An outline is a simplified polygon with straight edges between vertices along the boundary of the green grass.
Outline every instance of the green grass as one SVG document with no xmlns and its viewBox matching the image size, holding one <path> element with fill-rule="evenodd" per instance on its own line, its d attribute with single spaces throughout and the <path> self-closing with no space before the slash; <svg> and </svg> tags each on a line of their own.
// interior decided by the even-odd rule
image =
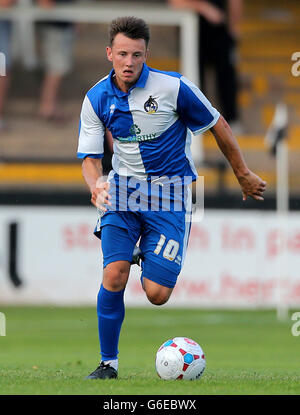
<svg viewBox="0 0 300 415">
<path fill-rule="evenodd" d="M 87 381 L 83 378 L 94 369 L 99 361 L 96 311 L 92 308 L 25 307 L 2 307 L 0 311 L 5 313 L 7 322 L 6 337 L 0 337 L 0 394 L 31 394 L 35 395 L 79 394 L 147 395 L 254 394 L 300 394 L 300 337 L 293 337 L 291 333 L 292 320 L 283 323 L 277 322 L 275 311 L 214 311 L 173 309 L 168 307 L 141 309 L 127 309 L 119 346 L 120 353 L 119 380 L 95 381 Z M 166 340 L 176 336 L 187 336 L 199 342 L 203 348 L 207 359 L 207 366 L 202 378 L 197 381 L 163 381 L 156 375 L 154 362 L 157 348 Z"/>
</svg>

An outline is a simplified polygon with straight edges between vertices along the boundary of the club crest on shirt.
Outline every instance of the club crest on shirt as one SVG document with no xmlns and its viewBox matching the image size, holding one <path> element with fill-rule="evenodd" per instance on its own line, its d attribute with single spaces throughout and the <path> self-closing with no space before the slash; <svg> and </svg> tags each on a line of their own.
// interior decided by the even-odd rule
<svg viewBox="0 0 300 415">
<path fill-rule="evenodd" d="M 158 108 L 158 104 L 156 100 L 150 95 L 148 100 L 144 103 L 144 107 L 145 111 L 149 114 L 153 114 L 157 112 Z"/>
</svg>

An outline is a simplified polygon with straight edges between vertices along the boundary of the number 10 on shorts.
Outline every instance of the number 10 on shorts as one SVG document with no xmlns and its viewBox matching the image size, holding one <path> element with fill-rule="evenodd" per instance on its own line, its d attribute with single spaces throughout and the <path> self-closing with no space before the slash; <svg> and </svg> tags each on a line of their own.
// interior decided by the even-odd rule
<svg viewBox="0 0 300 415">
<path fill-rule="evenodd" d="M 173 239 L 169 239 L 163 251 L 163 257 L 171 261 L 175 259 L 179 249 L 179 243 Z M 154 251 L 155 255 L 156 253 L 158 256 L 166 242 L 166 236 L 162 234 L 161 233 L 160 238 Z"/>
</svg>

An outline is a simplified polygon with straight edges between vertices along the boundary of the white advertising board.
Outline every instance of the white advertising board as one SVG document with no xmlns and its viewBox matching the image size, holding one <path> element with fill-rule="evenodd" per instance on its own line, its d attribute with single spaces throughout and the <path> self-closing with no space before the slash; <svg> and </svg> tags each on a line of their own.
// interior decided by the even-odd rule
<svg viewBox="0 0 300 415">
<path fill-rule="evenodd" d="M 275 307 L 279 302 L 290 307 L 300 306 L 300 213 L 290 213 L 285 222 L 280 221 L 275 213 L 260 211 L 240 211 L 206 210 L 202 222 L 193 223 L 185 263 L 171 298 L 166 306 L 199 307 Z M 0 304 L 94 305 L 102 278 L 102 258 L 99 240 L 92 234 L 98 216 L 94 208 L 62 207 L 29 207 L 0 207 Z M 132 266 L 125 298 L 126 304 L 130 306 L 142 306 L 150 305 L 140 285 L 140 267 Z M 12 227 L 17 232 L 12 236 Z"/>
</svg>

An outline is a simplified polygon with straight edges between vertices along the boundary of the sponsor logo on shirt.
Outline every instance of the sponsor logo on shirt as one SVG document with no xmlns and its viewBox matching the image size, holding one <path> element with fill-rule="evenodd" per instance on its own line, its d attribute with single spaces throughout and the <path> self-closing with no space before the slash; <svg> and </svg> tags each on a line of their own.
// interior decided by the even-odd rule
<svg viewBox="0 0 300 415">
<path fill-rule="evenodd" d="M 135 136 L 140 134 L 141 132 L 141 130 L 137 124 L 133 124 L 130 128 L 129 131 L 132 136 Z"/>
<path fill-rule="evenodd" d="M 118 136 L 117 139 L 122 142 L 140 142 L 145 141 L 152 140 L 157 137 L 157 134 L 155 133 L 145 134 L 141 134 L 141 130 L 139 126 L 137 124 L 133 124 L 130 128 L 129 131 L 130 135 L 126 137 L 122 137 Z"/>
</svg>

